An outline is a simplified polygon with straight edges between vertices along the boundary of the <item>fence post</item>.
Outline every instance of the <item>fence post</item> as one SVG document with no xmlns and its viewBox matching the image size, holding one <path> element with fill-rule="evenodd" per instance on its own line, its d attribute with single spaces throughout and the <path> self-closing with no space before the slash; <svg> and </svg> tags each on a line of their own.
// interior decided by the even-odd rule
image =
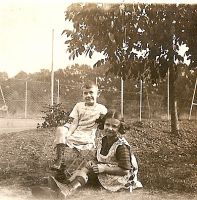
<svg viewBox="0 0 197 200">
<path fill-rule="evenodd" d="M 143 84 L 141 79 L 140 82 L 140 123 L 142 119 L 142 96 Z"/>
<path fill-rule="evenodd" d="M 3 100 L 4 104 L 4 108 L 6 109 L 7 117 L 8 115 L 8 106 L 6 104 L 5 98 L 3 92 L 1 85 L 0 84 L 0 89 Z"/>
<path fill-rule="evenodd" d="M 27 117 L 27 94 L 28 96 L 27 91 L 27 80 L 26 82 L 25 86 L 26 84 L 25 89 L 25 120 Z"/>
<path fill-rule="evenodd" d="M 169 104 L 170 106 L 169 98 L 170 94 L 169 93 L 170 88 L 169 90 L 169 69 L 168 67 L 167 78 L 167 118 L 169 122 L 170 118 L 170 107 Z"/>
<path fill-rule="evenodd" d="M 60 83 L 58 82 L 60 82 L 58 78 L 57 83 L 57 104 L 61 103 L 60 102 Z"/>
<path fill-rule="evenodd" d="M 54 93 L 54 76 L 53 61 L 53 55 L 54 41 L 54 29 L 52 29 L 52 56 L 51 71 L 51 104 L 53 107 L 54 101 L 53 102 L 54 95 L 53 97 Z"/>
<path fill-rule="evenodd" d="M 124 114 L 124 98 L 123 100 L 124 94 L 124 82 L 122 78 L 121 79 L 121 115 L 123 118 Z"/>
</svg>

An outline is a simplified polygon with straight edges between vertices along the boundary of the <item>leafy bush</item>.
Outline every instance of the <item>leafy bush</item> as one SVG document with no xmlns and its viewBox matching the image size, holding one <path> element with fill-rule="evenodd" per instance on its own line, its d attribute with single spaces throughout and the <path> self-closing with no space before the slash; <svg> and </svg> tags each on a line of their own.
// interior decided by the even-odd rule
<svg viewBox="0 0 197 200">
<path fill-rule="evenodd" d="M 52 105 L 44 106 L 45 111 L 40 111 L 46 115 L 42 117 L 44 120 L 44 122 L 40 125 L 38 122 L 37 128 L 44 128 L 55 127 L 60 126 L 66 123 L 68 119 L 69 113 L 70 112 L 65 112 L 63 107 L 61 103 L 59 104 L 55 104 L 51 106 Z"/>
</svg>

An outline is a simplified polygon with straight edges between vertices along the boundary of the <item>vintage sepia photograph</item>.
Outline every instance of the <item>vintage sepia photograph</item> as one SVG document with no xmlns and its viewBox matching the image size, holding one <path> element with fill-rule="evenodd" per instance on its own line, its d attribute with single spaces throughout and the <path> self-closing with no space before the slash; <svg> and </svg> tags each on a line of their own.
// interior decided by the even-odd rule
<svg viewBox="0 0 197 200">
<path fill-rule="evenodd" d="M 7 0 L 0 2 L 0 200 L 100 200 L 104 199 L 125 200 L 197 200 L 197 195 L 197 13 L 197 2 L 182 0 L 90 0 Z"/>
</svg>

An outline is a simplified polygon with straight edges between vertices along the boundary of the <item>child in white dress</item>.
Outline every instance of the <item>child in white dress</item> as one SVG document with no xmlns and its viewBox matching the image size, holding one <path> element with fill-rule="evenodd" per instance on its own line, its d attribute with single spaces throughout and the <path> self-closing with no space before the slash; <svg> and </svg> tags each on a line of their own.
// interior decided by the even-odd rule
<svg viewBox="0 0 197 200">
<path fill-rule="evenodd" d="M 99 95 L 99 91 L 98 86 L 94 83 L 91 82 L 86 84 L 82 88 L 83 102 L 80 102 L 75 105 L 71 113 L 70 113 L 68 122 L 62 127 L 58 127 L 56 132 L 56 136 L 54 142 L 56 150 L 56 158 L 51 168 L 52 169 L 59 170 L 61 166 L 64 155 L 65 145 L 71 148 L 75 148 L 79 150 L 90 150 L 95 148 L 95 136 L 98 124 L 97 125 L 96 121 L 99 117 L 107 113 L 107 109 L 104 105 L 97 103 L 97 98 Z"/>
</svg>

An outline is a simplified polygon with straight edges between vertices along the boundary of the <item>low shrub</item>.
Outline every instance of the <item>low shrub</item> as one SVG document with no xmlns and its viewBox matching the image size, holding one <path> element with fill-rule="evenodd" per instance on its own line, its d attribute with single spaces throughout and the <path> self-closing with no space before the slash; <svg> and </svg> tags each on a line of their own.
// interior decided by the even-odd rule
<svg viewBox="0 0 197 200">
<path fill-rule="evenodd" d="M 37 126 L 37 128 L 48 128 L 60 126 L 66 123 L 68 119 L 69 113 L 70 112 L 66 112 L 64 108 L 61 103 L 59 104 L 49 105 L 42 107 L 45 109 L 42 111 L 40 111 L 46 115 L 42 117 L 44 120 L 45 121 L 41 124 L 38 123 Z"/>
</svg>

